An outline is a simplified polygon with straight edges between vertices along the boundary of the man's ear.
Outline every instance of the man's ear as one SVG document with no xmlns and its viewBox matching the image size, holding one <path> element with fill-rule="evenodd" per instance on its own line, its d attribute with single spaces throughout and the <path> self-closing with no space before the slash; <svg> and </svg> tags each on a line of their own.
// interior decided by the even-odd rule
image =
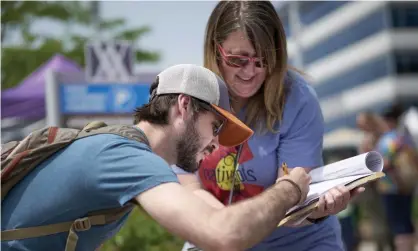
<svg viewBox="0 0 418 251">
<path fill-rule="evenodd" d="M 182 94 L 181 93 L 178 97 L 177 104 L 178 112 L 181 117 L 185 120 L 190 116 L 190 105 L 191 99 L 189 96 Z"/>
</svg>

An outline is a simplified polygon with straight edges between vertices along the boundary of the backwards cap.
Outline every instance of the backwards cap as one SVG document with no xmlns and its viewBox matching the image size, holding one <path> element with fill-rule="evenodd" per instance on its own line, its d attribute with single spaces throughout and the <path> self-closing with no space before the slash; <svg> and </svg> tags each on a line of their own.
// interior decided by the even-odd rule
<svg viewBox="0 0 418 251">
<path fill-rule="evenodd" d="M 227 119 L 226 123 L 223 127 L 219 135 L 219 141 L 221 145 L 229 147 L 236 146 L 243 143 L 251 137 L 253 133 L 253 131 L 241 121 L 231 113 L 231 108 L 229 100 L 228 90 L 223 80 L 214 73 L 206 68 L 200 66 L 189 64 L 180 64 L 167 68 L 158 75 L 159 80 L 158 85 L 151 95 L 176 94 L 185 94 L 210 104 L 217 111 Z"/>
</svg>

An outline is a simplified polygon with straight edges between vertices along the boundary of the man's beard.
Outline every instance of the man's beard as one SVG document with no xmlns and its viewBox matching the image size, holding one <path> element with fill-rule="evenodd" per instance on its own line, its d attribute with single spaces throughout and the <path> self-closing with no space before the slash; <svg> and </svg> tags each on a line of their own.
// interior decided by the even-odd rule
<svg viewBox="0 0 418 251">
<path fill-rule="evenodd" d="M 180 137 L 177 142 L 177 166 L 187 172 L 194 172 L 198 170 L 197 156 L 200 146 L 200 136 L 195 126 L 195 120 L 191 119 L 186 126 L 185 132 Z"/>
</svg>

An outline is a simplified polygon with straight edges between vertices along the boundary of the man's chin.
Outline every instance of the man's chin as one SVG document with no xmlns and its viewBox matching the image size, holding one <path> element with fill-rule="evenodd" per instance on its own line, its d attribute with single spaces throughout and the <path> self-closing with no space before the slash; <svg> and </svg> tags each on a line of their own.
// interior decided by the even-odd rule
<svg viewBox="0 0 418 251">
<path fill-rule="evenodd" d="M 196 164 L 196 165 L 192 167 L 193 166 L 188 165 L 184 166 L 186 165 L 177 164 L 175 165 L 184 171 L 186 172 L 193 173 L 197 171 L 200 165 L 201 161 L 198 161 L 200 162 Z"/>
</svg>

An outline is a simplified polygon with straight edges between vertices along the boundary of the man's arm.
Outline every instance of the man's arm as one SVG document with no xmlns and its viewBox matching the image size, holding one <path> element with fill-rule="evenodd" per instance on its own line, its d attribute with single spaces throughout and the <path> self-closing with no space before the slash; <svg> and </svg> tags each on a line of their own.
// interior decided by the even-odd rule
<svg viewBox="0 0 418 251">
<path fill-rule="evenodd" d="M 181 174 L 177 174 L 178 179 L 181 185 L 187 189 L 192 192 L 211 206 L 220 209 L 225 207 L 225 205 L 221 202 L 212 194 L 203 188 L 199 180 L 196 175 L 197 174 L 189 173 L 183 173 Z"/>
<path fill-rule="evenodd" d="M 187 189 L 191 191 L 200 198 L 213 207 L 220 209 L 225 207 L 225 205 L 220 202 L 214 195 L 204 189 L 195 174 L 189 173 L 187 174 L 183 173 L 181 174 L 177 174 L 178 179 L 181 185 L 185 187 Z M 298 219 L 296 222 L 292 221 L 285 224 L 284 225 L 284 226 L 291 227 L 299 227 L 313 224 L 308 221 L 305 220 L 301 222 L 300 223 Z M 284 175 L 285 174 L 281 174 L 280 177 Z"/>
<path fill-rule="evenodd" d="M 175 183 L 168 183 L 157 186 L 142 193 L 136 197 L 137 200 L 148 213 L 159 223 L 171 232 L 205 250 L 243 250 L 249 248 L 259 242 L 274 230 L 281 219 L 283 219 L 286 211 L 296 204 L 300 199 L 300 195 L 298 189 L 291 182 L 283 181 L 278 183 L 259 195 L 252 198 L 221 209 L 213 207 L 180 185 Z M 302 185 L 302 198 L 306 197 L 309 180 L 309 175 L 305 176 L 295 183 L 307 183 Z"/>
<path fill-rule="evenodd" d="M 240 250 L 248 248 L 264 237 L 274 229 L 287 210 L 297 202 L 299 196 L 298 189 L 302 190 L 301 197 L 305 198 L 308 191 L 310 178 L 301 168 L 293 170 L 288 177 L 298 185 L 294 186 L 287 181 L 280 182 L 278 185 L 254 199 L 247 202 L 230 208 L 218 209 L 207 204 L 201 199 L 177 183 L 178 180 L 168 165 L 162 158 L 147 150 L 144 145 L 135 142 L 115 135 L 105 135 L 106 143 L 101 146 L 100 152 L 94 155 L 94 168 L 89 168 L 83 175 L 83 179 L 88 181 L 89 187 L 97 200 L 115 204 L 123 205 L 134 199 L 152 216 L 162 225 L 175 234 L 200 246 L 206 250 Z"/>
</svg>

